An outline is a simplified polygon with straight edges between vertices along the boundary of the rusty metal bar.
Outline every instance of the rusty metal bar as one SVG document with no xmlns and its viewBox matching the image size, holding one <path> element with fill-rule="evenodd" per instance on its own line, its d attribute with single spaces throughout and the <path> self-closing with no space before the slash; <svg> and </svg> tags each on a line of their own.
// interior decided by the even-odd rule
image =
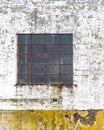
<svg viewBox="0 0 104 130">
<path fill-rule="evenodd" d="M 34 43 L 32 44 L 35 45 L 44 45 L 42 44 L 38 43 L 40 44 Z M 64 45 L 73 45 L 69 43 L 68 43 L 64 43 Z M 20 43 L 20 45 L 25 45 L 25 43 Z M 32 35 L 34 34 L 29 34 Z M 46 35 L 48 34 L 43 34 Z M 59 33 L 58 35 L 60 35 Z M 63 45 L 62 43 L 61 45 Z"/>
<path fill-rule="evenodd" d="M 17 47 L 17 53 L 16 51 L 17 60 L 17 66 L 19 65 L 19 60 L 18 62 L 19 55 L 18 57 L 19 47 L 19 36 L 17 34 L 17 45 L 16 43 Z M 18 75 L 19 71 L 19 67 L 17 67 L 17 78 L 17 83 L 19 83 L 19 79 Z"/>
<path fill-rule="evenodd" d="M 60 34 L 59 36 L 59 87 L 60 85 Z"/>
<path fill-rule="evenodd" d="M 16 55 L 31 55 L 31 53 L 19 53 Z M 73 54 L 64 53 L 60 53 L 60 55 L 67 55 L 71 55 Z M 44 53 L 32 53 L 32 55 L 36 55 L 39 54 L 44 55 Z M 50 53 L 47 55 L 59 55 L 58 53 Z"/>
<path fill-rule="evenodd" d="M 46 65 L 44 64 L 51 65 L 59 65 L 59 64 L 54 64 L 50 63 L 52 64 L 48 63 L 49 64 L 45 63 L 32 63 L 33 66 L 34 64 L 37 65 Z M 20 65 L 29 65 L 31 63 L 24 64 L 26 63 L 17 63 Z M 60 65 L 72 65 L 74 64 L 62 64 L 60 63 Z"/>
<path fill-rule="evenodd" d="M 31 42 L 30 40 L 30 44 L 31 46 L 30 49 L 31 52 L 30 57 L 30 85 L 32 82 L 32 34 L 30 37 Z"/>
<path fill-rule="evenodd" d="M 17 74 L 20 75 L 30 75 L 30 74 L 30 73 L 22 73 Z M 48 73 L 48 75 L 60 75 L 58 74 Z M 32 73 L 31 74 L 33 74 L 35 75 L 36 74 L 45 74 L 43 73 Z M 73 75 L 71 74 L 60 74 L 63 75 Z"/>
<path fill-rule="evenodd" d="M 44 69 L 45 82 L 47 81 L 47 54 L 46 41 L 46 33 L 44 36 L 44 64 L 45 62 L 44 66 L 45 65 L 44 67 L 45 71 Z"/>
</svg>

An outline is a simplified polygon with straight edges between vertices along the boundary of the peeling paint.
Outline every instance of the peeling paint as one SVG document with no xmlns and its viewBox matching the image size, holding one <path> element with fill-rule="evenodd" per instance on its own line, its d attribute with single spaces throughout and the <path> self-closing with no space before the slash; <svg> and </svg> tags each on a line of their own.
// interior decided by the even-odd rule
<svg viewBox="0 0 104 130">
<path fill-rule="evenodd" d="M 96 111 L 92 111 L 94 110 L 90 111 L 88 113 L 88 111 L 84 113 L 85 112 L 81 113 L 83 112 L 79 113 L 75 113 L 74 115 L 74 119 L 76 123 L 79 118 L 81 123 L 86 125 L 87 124 L 91 125 L 89 126 L 93 125 L 93 124 L 95 121 L 96 116 L 95 118 L 96 114 Z M 86 114 L 87 114 L 87 115 L 86 116 Z"/>
<path fill-rule="evenodd" d="M 21 109 L 19 110 L 33 109 L 60 110 L 74 110 L 103 109 L 104 107 L 104 41 L 104 8 L 104 4 L 103 0 L 57 0 L 43 0 L 39 1 L 35 0 L 0 0 L 0 62 L 0 109 L 14 110 Z M 16 87 L 17 71 L 17 59 L 16 55 L 17 51 L 16 36 L 19 33 L 72 33 L 73 35 L 73 80 L 73 84 L 72 86 L 64 84 L 58 86 L 50 84 L 46 85 L 22 85 L 24 86 L 18 85 Z M 76 120 L 81 114 L 77 113 Z M 83 118 L 80 121 L 85 122 Z"/>
<path fill-rule="evenodd" d="M 66 111 L 58 110 L 59 111 L 51 110 L 46 111 L 44 110 L 39 110 L 33 111 L 35 110 L 28 111 L 28 110 L 26 111 L 0 111 L 0 129 L 3 130 L 104 130 L 104 111 L 102 110 L 95 111 L 95 110 L 84 111 L 64 110 Z M 80 115 L 75 122 L 75 115 L 78 114 Z M 82 121 L 82 117 L 84 121 L 85 120 L 89 120 L 90 121 L 85 123 L 83 122 Z M 93 112 L 95 116 L 91 117 L 92 114 L 93 116 Z M 89 117 L 88 114 L 88 113 L 90 113 Z M 91 120 L 93 123 L 90 122 Z"/>
</svg>

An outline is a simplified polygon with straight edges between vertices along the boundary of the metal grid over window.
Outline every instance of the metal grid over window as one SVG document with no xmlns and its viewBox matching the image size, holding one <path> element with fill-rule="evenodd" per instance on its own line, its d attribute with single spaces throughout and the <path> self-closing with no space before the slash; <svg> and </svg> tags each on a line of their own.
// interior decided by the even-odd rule
<svg viewBox="0 0 104 130">
<path fill-rule="evenodd" d="M 73 37 L 72 34 L 18 34 L 18 54 L 17 55 L 18 59 L 18 83 L 21 84 L 48 84 L 46 83 L 61 84 L 63 83 L 68 84 L 72 84 L 73 80 L 73 46 L 72 41 Z"/>
</svg>

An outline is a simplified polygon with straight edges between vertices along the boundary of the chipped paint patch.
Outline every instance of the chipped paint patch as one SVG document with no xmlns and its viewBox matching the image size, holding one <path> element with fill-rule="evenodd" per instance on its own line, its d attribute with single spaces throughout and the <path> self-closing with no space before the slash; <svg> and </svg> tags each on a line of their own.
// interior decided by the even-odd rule
<svg viewBox="0 0 104 130">
<path fill-rule="evenodd" d="M 16 110 L 18 111 L 0 111 L 0 130 L 104 130 L 104 111 L 99 111 L 93 110 L 83 111 L 65 110 L 56 110 L 58 111 L 52 110 L 47 110 L 49 111 L 43 110 L 44 111 L 40 110 L 33 111 L 35 110 L 28 111 L 30 110 L 22 111 Z M 75 116 L 76 114 L 80 116 L 77 116 L 77 120 L 75 120 Z M 93 123 L 90 122 L 92 119 Z M 85 123 L 86 121 L 86 125 Z"/>
</svg>

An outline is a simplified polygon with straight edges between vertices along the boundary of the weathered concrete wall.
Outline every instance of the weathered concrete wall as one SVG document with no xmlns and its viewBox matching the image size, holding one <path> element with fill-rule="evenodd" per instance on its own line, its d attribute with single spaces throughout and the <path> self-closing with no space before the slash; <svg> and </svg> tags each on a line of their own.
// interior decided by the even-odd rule
<svg viewBox="0 0 104 130">
<path fill-rule="evenodd" d="M 68 110 L 62 111 L 56 111 L 52 110 L 54 111 L 0 111 L 0 130 L 104 130 L 104 111 L 95 111 L 89 110 L 91 111 L 66 111 Z"/>
<path fill-rule="evenodd" d="M 104 109 L 104 42 L 104 1 L 102 0 L 39 0 L 41 1 L 35 0 L 0 0 L 0 109 L 46 109 L 83 109 L 81 110 L 88 109 Z M 67 87 L 63 86 L 61 89 L 56 87 L 50 86 L 15 86 L 16 82 L 17 72 L 17 59 L 16 54 L 17 48 L 16 33 L 73 33 L 73 43 L 74 57 L 73 61 L 74 67 L 73 74 L 74 82 L 72 87 Z"/>
</svg>

